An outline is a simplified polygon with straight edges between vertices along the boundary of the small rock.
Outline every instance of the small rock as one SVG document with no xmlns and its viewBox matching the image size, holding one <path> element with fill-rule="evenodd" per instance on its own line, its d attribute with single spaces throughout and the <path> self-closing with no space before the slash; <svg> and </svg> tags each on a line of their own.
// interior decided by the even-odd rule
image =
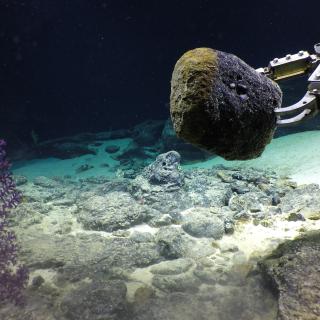
<svg viewBox="0 0 320 320">
<path fill-rule="evenodd" d="M 33 182 L 34 185 L 40 186 L 44 188 L 53 188 L 57 186 L 57 183 L 51 179 L 47 177 L 43 176 L 39 176 L 35 178 Z"/>
<path fill-rule="evenodd" d="M 226 234 L 230 234 L 234 233 L 234 227 L 235 223 L 233 219 L 228 218 L 224 220 L 224 224 L 225 232 Z"/>
<path fill-rule="evenodd" d="M 75 173 L 81 173 L 89 170 L 93 168 L 95 168 L 91 165 L 87 164 L 83 164 L 81 165 L 78 167 L 77 167 L 75 171 L 77 172 Z"/>
<path fill-rule="evenodd" d="M 245 210 L 241 210 L 243 211 L 237 212 L 234 214 L 234 219 L 239 220 L 249 220 L 251 217 L 249 213 Z"/>
<path fill-rule="evenodd" d="M 241 181 L 246 179 L 241 174 L 237 172 L 238 173 L 233 173 L 232 176 L 233 179 L 240 180 Z"/>
<path fill-rule="evenodd" d="M 32 286 L 35 288 L 39 288 L 45 281 L 45 280 L 42 276 L 38 275 L 40 276 L 35 276 L 32 280 Z"/>
<path fill-rule="evenodd" d="M 147 301 L 155 296 L 155 291 L 152 287 L 148 286 L 142 286 L 137 289 L 134 294 L 134 302 L 137 304 L 143 304 L 147 302 Z"/>
<path fill-rule="evenodd" d="M 232 185 L 231 188 L 232 191 L 238 194 L 243 194 L 248 192 L 251 190 L 248 187 L 240 185 Z"/>
<path fill-rule="evenodd" d="M 239 251 L 239 249 L 235 244 L 229 243 L 223 243 L 225 244 L 220 244 L 220 249 L 222 253 L 229 252 L 235 252 Z"/>
<path fill-rule="evenodd" d="M 218 172 L 217 170 L 217 174 L 216 172 L 218 178 L 221 179 L 222 182 L 229 183 L 233 182 L 232 178 L 227 174 L 224 171 L 220 170 Z"/>
<path fill-rule="evenodd" d="M 272 221 L 265 219 L 263 220 L 261 220 L 260 223 L 262 226 L 267 227 L 271 227 L 272 225 Z"/>
<path fill-rule="evenodd" d="M 20 186 L 26 184 L 28 181 L 27 177 L 26 177 L 22 175 L 14 175 L 14 179 L 16 186 Z"/>
<path fill-rule="evenodd" d="M 197 237 L 207 237 L 215 239 L 221 239 L 224 234 L 224 224 L 222 220 L 217 217 L 213 216 L 210 218 L 202 217 L 198 217 L 198 219 L 187 222 L 182 225 L 183 230 L 192 236 Z"/>
<path fill-rule="evenodd" d="M 164 215 L 157 216 L 149 221 L 148 224 L 153 227 L 157 227 L 166 226 L 172 224 L 173 220 L 171 216 L 168 214 L 162 214 Z"/>
<path fill-rule="evenodd" d="M 130 239 L 132 240 L 139 243 L 148 242 L 152 242 L 154 241 L 154 237 L 151 233 L 145 232 L 141 232 L 135 231 L 131 234 Z"/>
<path fill-rule="evenodd" d="M 111 166 L 107 163 L 102 163 L 101 162 L 100 167 L 105 168 L 109 167 Z"/>
<path fill-rule="evenodd" d="M 108 145 L 110 146 L 106 146 L 105 151 L 108 153 L 115 153 L 119 151 L 120 149 L 120 147 L 116 145 Z"/>
<path fill-rule="evenodd" d="M 180 229 L 172 227 L 161 227 L 156 236 L 156 241 L 159 247 L 159 251 L 161 255 L 167 259 L 175 259 L 185 257 L 189 250 L 195 246 L 195 242 L 191 239 Z"/>
<path fill-rule="evenodd" d="M 95 142 L 91 144 L 93 145 L 91 146 L 98 147 L 102 145 L 102 142 Z"/>
<path fill-rule="evenodd" d="M 117 230 L 113 232 L 112 231 L 112 235 L 116 237 L 129 237 L 130 235 L 130 231 L 128 230 Z"/>
<path fill-rule="evenodd" d="M 305 219 L 303 215 L 301 213 L 297 212 L 293 212 L 291 213 L 290 213 L 287 219 L 289 221 L 305 221 Z"/>
<path fill-rule="evenodd" d="M 165 275 L 175 275 L 183 273 L 189 270 L 194 263 L 191 259 L 187 259 L 182 258 L 169 261 L 164 261 L 159 263 L 159 264 L 152 266 L 150 271 L 154 274 Z"/>
<path fill-rule="evenodd" d="M 189 292 L 194 293 L 198 292 L 201 283 L 200 279 L 194 277 L 192 273 L 184 273 L 176 275 L 161 275 L 155 274 L 152 280 L 152 284 L 159 289 L 166 292 L 184 292 L 182 293 Z"/>
<path fill-rule="evenodd" d="M 278 205 L 281 201 L 280 196 L 278 194 L 274 194 L 272 197 L 272 205 L 274 206 Z"/>
</svg>

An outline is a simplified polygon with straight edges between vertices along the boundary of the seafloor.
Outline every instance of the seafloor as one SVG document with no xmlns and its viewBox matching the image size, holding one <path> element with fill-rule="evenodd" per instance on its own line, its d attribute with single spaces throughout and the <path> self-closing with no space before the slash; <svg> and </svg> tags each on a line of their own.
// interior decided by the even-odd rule
<svg viewBox="0 0 320 320">
<path fill-rule="evenodd" d="M 37 144 L 26 160 L 15 161 L 14 171 L 16 182 L 23 195 L 23 202 L 16 210 L 11 223 L 17 234 L 20 246 L 20 259 L 30 269 L 30 281 L 25 293 L 25 306 L 1 305 L 0 319 L 49 320 L 103 320 L 154 320 L 209 320 L 320 319 L 320 279 L 319 275 L 320 243 L 320 188 L 319 133 L 315 131 L 279 137 L 270 144 L 261 158 L 243 162 L 228 162 L 195 149 L 176 139 L 166 124 L 160 121 L 144 123 L 130 131 L 118 130 L 95 134 L 85 134 Z"/>
</svg>

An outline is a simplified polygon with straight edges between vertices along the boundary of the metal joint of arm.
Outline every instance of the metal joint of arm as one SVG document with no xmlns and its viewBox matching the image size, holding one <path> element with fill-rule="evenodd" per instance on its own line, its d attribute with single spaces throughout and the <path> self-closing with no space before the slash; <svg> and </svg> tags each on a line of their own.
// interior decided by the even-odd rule
<svg viewBox="0 0 320 320">
<path fill-rule="evenodd" d="M 265 75 L 275 81 L 293 78 L 305 74 L 310 74 L 308 81 L 308 89 L 304 97 L 296 103 L 288 107 L 275 108 L 275 112 L 277 116 L 277 124 L 279 127 L 295 125 L 313 117 L 317 114 L 320 108 L 320 42 L 314 46 L 315 50 L 315 54 L 310 54 L 306 51 L 300 51 L 296 54 L 292 55 L 289 54 L 282 58 L 276 58 L 269 62 L 268 67 L 256 69 L 256 71 Z"/>
</svg>

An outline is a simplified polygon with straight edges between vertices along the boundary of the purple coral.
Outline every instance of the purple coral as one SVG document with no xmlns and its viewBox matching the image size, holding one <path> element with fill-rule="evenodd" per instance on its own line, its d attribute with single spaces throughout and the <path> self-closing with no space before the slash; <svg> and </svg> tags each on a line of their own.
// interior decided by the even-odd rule
<svg viewBox="0 0 320 320">
<path fill-rule="evenodd" d="M 18 304 L 22 302 L 22 290 L 26 284 L 28 279 L 28 270 L 17 262 L 17 249 L 16 238 L 14 232 L 10 231 L 8 227 L 8 219 L 12 209 L 20 203 L 21 199 L 21 194 L 17 191 L 16 186 L 10 171 L 10 164 L 6 157 L 5 145 L 6 146 L 5 141 L 0 139 L 0 302 L 9 301 L 14 302 Z"/>
</svg>

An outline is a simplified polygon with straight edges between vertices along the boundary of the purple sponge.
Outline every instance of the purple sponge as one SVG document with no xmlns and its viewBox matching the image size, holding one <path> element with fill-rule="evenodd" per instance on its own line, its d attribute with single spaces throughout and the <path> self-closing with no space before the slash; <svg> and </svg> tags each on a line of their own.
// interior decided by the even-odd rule
<svg viewBox="0 0 320 320">
<path fill-rule="evenodd" d="M 2 302 L 9 301 L 18 304 L 22 303 L 22 290 L 26 284 L 28 279 L 28 270 L 17 262 L 17 247 L 15 234 L 8 229 L 8 220 L 12 208 L 16 207 L 21 202 L 21 195 L 17 190 L 11 173 L 9 170 L 10 164 L 6 157 L 5 145 L 6 146 L 5 141 L 0 139 L 0 301 Z"/>
</svg>

